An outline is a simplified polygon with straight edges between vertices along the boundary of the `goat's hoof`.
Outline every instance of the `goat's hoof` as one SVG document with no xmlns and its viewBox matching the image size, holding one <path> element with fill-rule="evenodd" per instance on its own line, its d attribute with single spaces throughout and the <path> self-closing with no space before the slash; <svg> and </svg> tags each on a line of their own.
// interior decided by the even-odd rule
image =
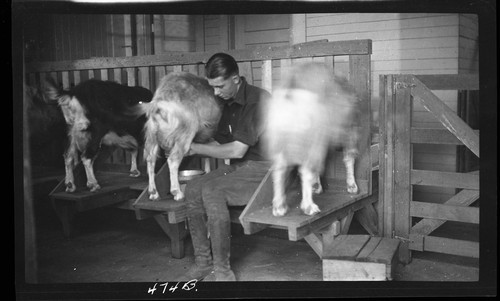
<svg viewBox="0 0 500 301">
<path fill-rule="evenodd" d="M 65 191 L 71 193 L 75 191 L 76 189 L 76 185 L 75 187 L 74 183 L 70 182 L 65 184 L 66 186 L 66 187 Z"/>
<path fill-rule="evenodd" d="M 280 217 L 285 215 L 288 210 L 288 206 L 286 205 L 281 205 L 279 206 L 273 206 L 272 212 L 273 216 Z"/>
<path fill-rule="evenodd" d="M 311 216 L 316 214 L 320 212 L 320 211 L 319 207 L 315 204 L 314 203 L 308 206 L 301 206 L 302 211 L 307 215 Z"/>
<path fill-rule="evenodd" d="M 101 188 L 99 184 L 95 183 L 88 183 L 87 186 L 90 190 L 90 192 L 94 192 L 100 189 Z"/>
<path fill-rule="evenodd" d="M 150 192 L 149 194 L 149 198 L 151 201 L 155 201 L 159 200 L 159 195 L 157 191 L 155 190 L 154 192 Z"/>
<path fill-rule="evenodd" d="M 131 170 L 129 176 L 132 177 L 139 177 L 141 174 L 139 170 L 133 170 L 132 172 Z"/>
<path fill-rule="evenodd" d="M 347 186 L 347 190 L 349 194 L 357 194 L 359 191 L 358 187 L 355 182 L 354 184 L 350 185 Z"/>
</svg>

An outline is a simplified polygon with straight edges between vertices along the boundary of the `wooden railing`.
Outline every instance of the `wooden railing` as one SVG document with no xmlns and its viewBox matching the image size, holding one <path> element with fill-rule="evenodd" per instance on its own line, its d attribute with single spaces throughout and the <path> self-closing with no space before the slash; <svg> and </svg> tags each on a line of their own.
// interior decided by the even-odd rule
<svg viewBox="0 0 500 301">
<path fill-rule="evenodd" d="M 379 223 L 385 236 L 401 238 L 400 259 L 404 262 L 408 262 L 412 259 L 410 250 L 429 251 L 479 258 L 479 243 L 449 238 L 430 236 L 432 232 L 447 221 L 454 221 L 466 223 L 479 224 L 479 208 L 469 206 L 479 198 L 479 172 L 463 173 L 422 170 L 413 169 L 412 154 L 412 143 L 465 145 L 479 158 L 479 132 L 473 130 L 430 90 L 479 90 L 479 79 L 477 75 L 380 75 L 380 94 L 381 98 L 380 109 L 380 146 L 379 159 L 380 169 L 379 210 Z M 442 187 L 452 187 L 463 190 L 442 204 L 418 202 L 412 199 L 412 185 L 422 185 Z M 413 128 L 411 120 L 413 99 L 418 99 L 429 112 L 443 125 L 446 129 L 433 129 Z M 412 217 L 423 218 L 412 226 Z"/>
</svg>

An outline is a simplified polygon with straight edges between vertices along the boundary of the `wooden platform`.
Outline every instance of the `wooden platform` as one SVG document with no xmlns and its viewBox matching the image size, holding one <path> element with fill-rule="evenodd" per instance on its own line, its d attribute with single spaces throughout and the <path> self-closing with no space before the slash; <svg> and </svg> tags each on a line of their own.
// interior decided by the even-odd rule
<svg viewBox="0 0 500 301">
<path fill-rule="evenodd" d="M 323 279 L 329 281 L 353 281 L 392 280 L 393 270 L 397 262 L 397 258 L 396 254 L 399 247 L 400 241 L 396 239 L 385 238 L 381 237 L 371 237 L 368 235 L 340 235 L 332 240 L 326 237 L 324 241 L 323 254 Z"/>
<path fill-rule="evenodd" d="M 252 234 L 266 227 L 271 226 L 288 230 L 288 235 L 290 240 L 295 241 L 299 240 L 314 232 L 329 226 L 336 220 L 339 220 L 351 213 L 367 206 L 376 201 L 374 198 L 368 198 L 369 194 L 367 181 L 356 181 L 360 190 L 358 194 L 354 195 L 347 193 L 345 181 L 333 179 L 329 179 L 328 185 L 323 193 L 318 195 L 313 196 L 314 201 L 319 207 L 321 212 L 313 216 L 309 216 L 303 213 L 299 207 L 301 198 L 300 186 L 296 185 L 287 190 L 287 202 L 289 210 L 284 217 L 276 217 L 272 215 L 272 180 L 269 172 L 266 176 L 252 199 L 253 200 L 245 209 L 240 217 L 241 222 L 245 230 L 245 234 Z"/>
<path fill-rule="evenodd" d="M 131 185 L 145 180 L 144 176 L 135 178 L 130 177 L 128 173 L 108 172 L 97 171 L 96 176 L 101 187 L 99 191 L 90 192 L 82 180 L 76 181 L 77 187 L 76 192 L 70 193 L 65 191 L 64 179 L 55 187 L 49 195 L 53 206 L 58 216 L 62 223 L 64 234 L 69 237 L 72 231 L 71 224 L 72 220 L 77 213 L 102 207 L 118 204 L 130 199 L 135 199 L 140 193 L 136 190 L 130 189 Z M 77 170 L 74 175 L 81 174 L 81 170 Z"/>
</svg>

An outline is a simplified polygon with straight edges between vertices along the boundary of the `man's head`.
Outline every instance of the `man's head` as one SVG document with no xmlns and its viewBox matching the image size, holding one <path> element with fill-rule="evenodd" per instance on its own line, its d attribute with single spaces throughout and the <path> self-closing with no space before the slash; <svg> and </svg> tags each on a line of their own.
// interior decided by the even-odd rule
<svg viewBox="0 0 500 301">
<path fill-rule="evenodd" d="M 225 100 L 228 100 L 232 98 L 237 94 L 238 88 L 241 82 L 238 65 L 233 57 L 224 53 L 216 53 L 208 60 L 205 66 L 205 71 L 208 82 L 214 89 L 215 95 Z"/>
</svg>

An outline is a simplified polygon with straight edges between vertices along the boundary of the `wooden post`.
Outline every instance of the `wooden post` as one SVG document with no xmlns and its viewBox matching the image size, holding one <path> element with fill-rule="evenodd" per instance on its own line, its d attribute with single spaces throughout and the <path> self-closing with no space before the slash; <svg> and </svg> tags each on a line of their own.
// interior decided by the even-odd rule
<svg viewBox="0 0 500 301">
<path fill-rule="evenodd" d="M 361 156 L 356 161 L 355 175 L 357 179 L 368 180 L 369 195 L 372 193 L 371 180 L 371 155 L 370 151 L 371 135 L 371 108 L 370 85 L 371 72 L 370 61 L 370 54 L 366 55 L 349 55 L 349 81 L 353 86 L 357 93 L 360 99 L 361 111 L 361 117 L 360 124 L 362 125 L 360 135 L 359 148 Z M 371 42 L 370 44 L 370 53 L 371 51 Z"/>
<path fill-rule="evenodd" d="M 410 204 L 412 197 L 412 188 L 410 180 L 410 171 L 412 167 L 412 160 L 410 136 L 411 130 L 411 114 L 412 110 L 411 89 L 406 76 L 402 75 L 395 76 L 396 82 L 394 109 L 394 139 L 394 220 L 395 224 L 394 233 L 394 237 L 403 238 L 399 251 L 399 258 L 402 263 L 409 263 L 411 260 L 411 253 L 409 249 L 409 236 L 411 224 L 410 209 Z"/>
<path fill-rule="evenodd" d="M 394 113 L 393 109 L 394 97 L 393 91 L 394 87 L 394 79 L 392 75 L 380 75 L 381 88 L 379 118 L 381 120 L 379 128 L 380 139 L 379 146 L 379 177 L 383 180 L 379 182 L 379 204 L 378 208 L 379 220 L 379 226 L 382 226 L 379 232 L 385 237 L 391 238 L 394 227 L 394 195 L 393 176 L 394 154 Z"/>
</svg>

